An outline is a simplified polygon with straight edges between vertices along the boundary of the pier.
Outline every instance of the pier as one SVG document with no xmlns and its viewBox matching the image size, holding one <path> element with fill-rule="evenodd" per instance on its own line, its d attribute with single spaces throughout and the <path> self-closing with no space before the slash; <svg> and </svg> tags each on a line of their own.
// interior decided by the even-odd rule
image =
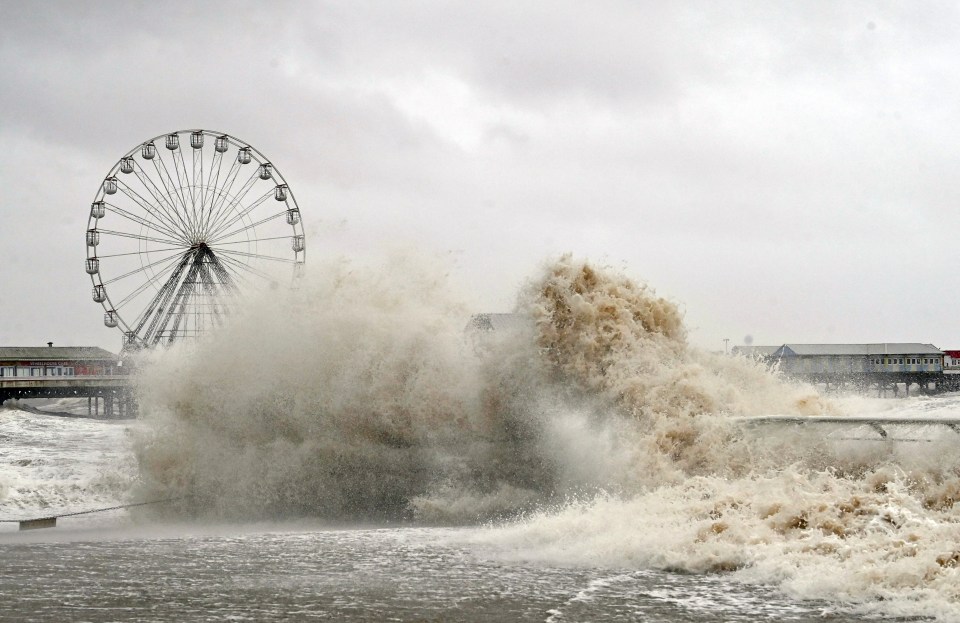
<svg viewBox="0 0 960 623">
<path fill-rule="evenodd" d="M 791 373 L 789 376 L 823 388 L 825 392 L 836 392 L 853 391 L 861 393 L 876 392 L 878 397 L 908 397 L 913 394 L 911 388 L 916 387 L 916 394 L 929 395 L 955 391 L 960 391 L 960 373 L 948 371 L 936 372 L 895 372 L 865 373 Z"/>
<path fill-rule="evenodd" d="M 34 377 L 0 377 L 0 404 L 9 399 L 56 398 L 88 398 L 88 416 L 99 417 L 112 418 L 132 417 L 135 413 L 135 407 L 131 396 L 129 375 L 92 375 L 88 376 Z"/>
</svg>

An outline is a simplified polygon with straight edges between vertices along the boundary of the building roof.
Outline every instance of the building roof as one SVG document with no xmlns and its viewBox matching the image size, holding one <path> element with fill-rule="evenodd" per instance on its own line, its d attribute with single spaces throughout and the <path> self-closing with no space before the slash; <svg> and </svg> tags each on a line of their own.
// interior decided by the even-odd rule
<svg viewBox="0 0 960 623">
<path fill-rule="evenodd" d="M 117 360 L 117 355 L 98 347 L 84 346 L 43 346 L 41 347 L 0 347 L 0 361 L 17 361 L 28 360 L 32 361 L 53 360 Z"/>
<path fill-rule="evenodd" d="M 738 354 L 749 357 L 763 357 L 770 356 L 780 348 L 780 346 L 756 345 L 740 345 L 732 347 L 731 352 L 734 354 Z"/>
<path fill-rule="evenodd" d="M 828 356 L 832 355 L 849 356 L 916 355 L 942 355 L 943 352 L 931 344 L 911 343 L 878 343 L 874 344 L 785 344 L 778 348 L 771 356 L 775 357 L 806 356 Z"/>
</svg>

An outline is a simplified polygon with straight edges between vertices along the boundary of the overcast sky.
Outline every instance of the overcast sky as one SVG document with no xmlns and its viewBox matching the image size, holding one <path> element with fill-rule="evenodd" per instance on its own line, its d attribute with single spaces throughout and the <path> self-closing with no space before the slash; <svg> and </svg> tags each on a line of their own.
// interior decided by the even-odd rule
<svg viewBox="0 0 960 623">
<path fill-rule="evenodd" d="M 960 14 L 954 2 L 662 2 L 619 1 L 187 2 L 31 2 L 0 0 L 0 250 L 2 258 L 0 345 L 98 345 L 117 351 L 120 332 L 104 328 L 84 267 L 86 217 L 103 177 L 120 156 L 148 138 L 174 130 L 202 127 L 226 132 L 251 143 L 276 163 L 294 190 L 307 228 L 308 262 L 336 255 L 374 256 L 386 248 L 418 248 L 445 262 L 478 311 L 508 311 L 519 286 L 548 260 L 566 251 L 622 271 L 684 306 L 692 343 L 714 350 L 751 336 L 756 344 L 795 342 L 930 342 L 941 348 L 960 348 Z"/>
</svg>

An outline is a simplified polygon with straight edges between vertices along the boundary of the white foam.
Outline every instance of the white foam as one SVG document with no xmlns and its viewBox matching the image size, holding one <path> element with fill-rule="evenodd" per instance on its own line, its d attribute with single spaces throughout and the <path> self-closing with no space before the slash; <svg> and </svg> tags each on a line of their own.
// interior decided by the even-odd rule
<svg viewBox="0 0 960 623">
<path fill-rule="evenodd" d="M 0 415 L 0 519 L 23 519 L 110 506 L 120 504 L 136 477 L 136 467 L 131 450 L 130 422 L 109 421 L 47 415 L 10 408 L 2 408 Z M 102 520 L 108 516 L 79 518 L 70 521 L 84 523 Z M 0 530 L 16 529 L 16 523 L 0 523 Z"/>
</svg>

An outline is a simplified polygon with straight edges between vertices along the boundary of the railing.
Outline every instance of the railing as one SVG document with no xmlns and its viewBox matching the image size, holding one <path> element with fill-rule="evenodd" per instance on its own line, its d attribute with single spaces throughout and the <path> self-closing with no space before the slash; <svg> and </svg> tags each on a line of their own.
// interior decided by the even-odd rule
<svg viewBox="0 0 960 623">
<path fill-rule="evenodd" d="M 926 426 L 947 427 L 960 435 L 960 418 L 897 418 L 891 417 L 885 418 L 865 416 L 797 416 L 771 415 L 767 416 L 744 417 L 734 418 L 736 422 L 751 426 L 778 425 L 808 426 L 819 425 L 841 425 L 868 426 L 877 432 L 881 439 L 891 439 L 886 429 L 897 426 Z"/>
</svg>

